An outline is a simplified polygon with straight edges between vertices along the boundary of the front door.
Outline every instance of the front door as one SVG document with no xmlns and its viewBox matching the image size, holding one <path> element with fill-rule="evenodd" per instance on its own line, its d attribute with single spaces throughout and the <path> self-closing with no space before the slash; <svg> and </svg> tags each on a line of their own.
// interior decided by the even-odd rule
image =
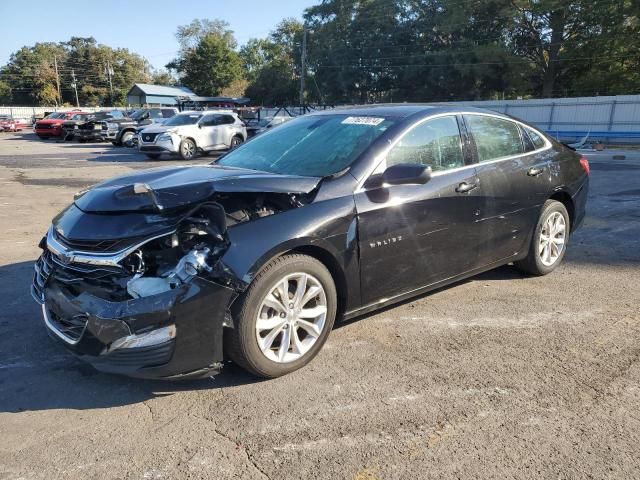
<svg viewBox="0 0 640 480">
<path fill-rule="evenodd" d="M 414 163 L 430 166 L 433 172 L 430 180 L 425 185 L 398 185 L 364 188 L 355 194 L 355 199 L 358 217 L 358 235 L 360 252 L 362 300 L 365 305 L 411 291 L 463 273 L 473 268 L 477 259 L 477 231 L 475 221 L 479 212 L 478 182 L 474 167 L 466 163 L 456 116 L 446 116 L 428 120 L 410 128 L 391 149 L 374 174 L 380 174 L 389 166 L 401 163 Z"/>
</svg>

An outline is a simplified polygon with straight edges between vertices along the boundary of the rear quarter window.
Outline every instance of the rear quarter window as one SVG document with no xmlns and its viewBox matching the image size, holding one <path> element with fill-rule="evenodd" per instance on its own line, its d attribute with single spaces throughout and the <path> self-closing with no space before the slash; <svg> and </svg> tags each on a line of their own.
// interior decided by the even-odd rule
<svg viewBox="0 0 640 480">
<path fill-rule="evenodd" d="M 543 137 L 533 130 L 529 128 L 525 129 L 535 148 L 536 149 L 540 149 L 545 147 L 546 143 Z"/>
</svg>

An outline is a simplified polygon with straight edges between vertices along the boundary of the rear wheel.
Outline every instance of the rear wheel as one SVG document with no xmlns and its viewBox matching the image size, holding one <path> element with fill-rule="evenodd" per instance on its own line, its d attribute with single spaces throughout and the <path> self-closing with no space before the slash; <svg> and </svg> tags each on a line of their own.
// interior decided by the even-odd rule
<svg viewBox="0 0 640 480">
<path fill-rule="evenodd" d="M 560 201 L 548 200 L 544 205 L 537 224 L 534 233 L 527 257 L 520 261 L 515 262 L 515 266 L 526 273 L 539 276 L 551 273 L 561 262 L 566 252 L 570 230 L 570 219 L 566 208 Z"/>
<path fill-rule="evenodd" d="M 160 154 L 147 153 L 146 156 L 150 159 L 156 160 L 157 159 L 160 157 Z"/>
<path fill-rule="evenodd" d="M 196 145 L 194 141 L 190 139 L 184 139 L 181 144 L 179 151 L 181 158 L 185 160 L 189 160 L 194 158 L 196 154 Z"/>
<path fill-rule="evenodd" d="M 225 348 L 231 359 L 243 368 L 255 375 L 266 378 L 273 378 L 295 371 L 310 362 L 323 346 L 333 326 L 336 314 L 337 296 L 334 281 L 325 266 L 314 258 L 299 254 L 289 254 L 273 260 L 261 270 L 243 296 L 237 300 L 234 310 L 234 328 L 226 330 Z"/>
</svg>

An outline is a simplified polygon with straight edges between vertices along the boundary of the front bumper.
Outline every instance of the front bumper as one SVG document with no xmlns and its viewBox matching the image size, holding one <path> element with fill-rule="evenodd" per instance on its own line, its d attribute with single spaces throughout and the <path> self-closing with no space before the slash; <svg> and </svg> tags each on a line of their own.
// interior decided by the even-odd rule
<svg viewBox="0 0 640 480">
<path fill-rule="evenodd" d="M 36 263 L 31 295 L 41 304 L 46 328 L 51 336 L 81 359 L 90 363 L 100 371 L 137 377 L 163 379 L 201 377 L 219 369 L 223 360 L 223 330 L 229 305 L 235 296 L 234 290 L 196 276 L 190 282 L 170 291 L 142 298 L 115 302 L 100 298 L 76 286 L 72 287 L 56 278 L 56 270 L 66 268 L 46 251 Z M 157 342 L 134 348 L 116 347 L 123 339 L 140 338 L 169 326 L 175 333 L 173 338 L 158 338 Z"/>
<path fill-rule="evenodd" d="M 162 153 L 166 152 L 171 153 L 178 153 L 179 151 L 180 141 L 179 137 L 171 136 L 171 140 L 167 139 L 162 139 L 158 136 L 154 142 L 146 142 L 142 141 L 139 135 L 138 142 L 138 147 L 140 152 L 157 153 Z"/>
<path fill-rule="evenodd" d="M 105 139 L 107 131 L 100 129 L 78 129 L 73 130 L 74 137 L 79 139 L 90 140 L 99 140 L 101 141 Z"/>
<path fill-rule="evenodd" d="M 40 137 L 59 137 L 63 136 L 64 132 L 62 128 L 60 127 L 57 127 L 53 128 L 38 128 L 34 129 L 35 133 Z"/>
</svg>

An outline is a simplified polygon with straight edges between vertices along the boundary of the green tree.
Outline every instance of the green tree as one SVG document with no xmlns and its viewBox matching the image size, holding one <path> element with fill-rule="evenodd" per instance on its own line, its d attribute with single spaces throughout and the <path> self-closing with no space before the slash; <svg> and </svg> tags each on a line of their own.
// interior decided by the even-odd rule
<svg viewBox="0 0 640 480">
<path fill-rule="evenodd" d="M 181 48 L 179 56 L 168 64 L 165 68 L 176 72 L 181 82 L 200 95 L 216 95 L 243 77 L 242 61 L 240 55 L 235 51 L 236 43 L 233 33 L 226 22 L 218 20 L 194 20 L 191 24 L 178 27 L 176 35 Z"/>
<path fill-rule="evenodd" d="M 300 74 L 300 61 L 302 37 L 304 28 L 302 23 L 294 19 L 284 19 L 276 27 L 267 39 L 252 39 L 241 49 L 240 53 L 247 78 L 249 82 L 245 93 L 255 104 L 270 105 L 298 104 L 298 89 Z"/>
</svg>

